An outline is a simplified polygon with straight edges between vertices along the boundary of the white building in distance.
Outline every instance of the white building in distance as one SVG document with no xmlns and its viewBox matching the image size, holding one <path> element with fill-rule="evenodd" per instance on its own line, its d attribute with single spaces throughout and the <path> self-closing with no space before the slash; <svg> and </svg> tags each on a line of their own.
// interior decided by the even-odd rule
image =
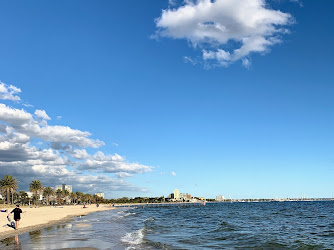
<svg viewBox="0 0 334 250">
<path fill-rule="evenodd" d="M 29 192 L 26 192 L 28 196 L 29 200 L 30 199 L 33 197 L 34 193 L 27 191 Z M 43 200 L 43 195 L 41 194 L 40 193 L 39 198 L 40 201 Z"/>
<path fill-rule="evenodd" d="M 178 189 L 175 189 L 174 192 L 174 199 L 177 200 L 180 198 L 180 194 Z"/>
<path fill-rule="evenodd" d="M 99 193 L 95 193 L 95 195 L 104 199 L 104 193 L 100 192 Z"/>
<path fill-rule="evenodd" d="M 219 196 L 216 196 L 216 201 L 221 201 L 225 200 L 225 197 L 221 195 L 217 195 Z"/>
<path fill-rule="evenodd" d="M 57 191 L 59 189 L 63 191 L 67 190 L 69 193 L 72 193 L 72 185 L 71 185 L 61 184 L 63 185 L 58 185 L 55 187 L 55 191 Z"/>
</svg>

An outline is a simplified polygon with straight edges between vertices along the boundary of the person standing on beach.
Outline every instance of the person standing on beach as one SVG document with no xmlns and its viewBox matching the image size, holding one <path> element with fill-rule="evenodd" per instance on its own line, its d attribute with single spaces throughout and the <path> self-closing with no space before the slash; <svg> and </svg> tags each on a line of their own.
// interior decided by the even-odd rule
<svg viewBox="0 0 334 250">
<path fill-rule="evenodd" d="M 22 211 L 19 207 L 19 205 L 16 205 L 16 209 L 15 207 L 8 215 L 11 213 L 14 213 L 15 227 L 16 231 L 18 229 L 19 223 L 19 222 L 21 218 L 20 213 L 21 215 Z"/>
</svg>

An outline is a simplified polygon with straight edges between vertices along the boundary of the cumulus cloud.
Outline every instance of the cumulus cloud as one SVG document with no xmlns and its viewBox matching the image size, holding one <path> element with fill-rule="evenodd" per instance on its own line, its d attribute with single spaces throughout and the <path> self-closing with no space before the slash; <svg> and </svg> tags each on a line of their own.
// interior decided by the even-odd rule
<svg viewBox="0 0 334 250">
<path fill-rule="evenodd" d="M 0 81 L 0 99 L 4 100 L 19 101 L 20 101 L 20 97 L 15 94 L 17 94 L 21 92 L 21 89 L 18 88 L 12 85 L 8 85 Z"/>
<path fill-rule="evenodd" d="M 122 172 L 132 174 L 144 173 L 152 171 L 152 167 L 144 165 L 137 163 L 133 163 L 127 162 L 125 158 L 117 154 L 111 155 L 105 155 L 103 152 L 99 151 L 91 157 L 83 162 L 78 162 L 77 168 L 80 170 L 87 170 L 95 172 L 106 173 L 118 173 Z"/>
<path fill-rule="evenodd" d="M 78 159 L 85 159 L 89 158 L 90 155 L 89 155 L 85 149 L 71 149 L 73 148 L 67 150 L 67 151 L 73 158 Z"/>
<path fill-rule="evenodd" d="M 0 102 L 0 175 L 10 174 L 15 176 L 20 182 L 20 188 L 28 188 L 30 182 L 34 179 L 38 179 L 48 186 L 54 186 L 63 183 L 72 184 L 74 189 L 84 192 L 91 192 L 104 190 L 115 191 L 129 191 L 144 192 L 144 188 L 137 187 L 122 179 L 133 175 L 145 173 L 151 171 L 153 167 L 134 162 L 128 162 L 124 157 L 117 154 L 110 155 L 104 153 L 100 150 L 94 153 L 88 153 L 87 150 L 94 150 L 104 145 L 104 142 L 97 139 L 90 139 L 91 135 L 89 132 L 71 128 L 67 126 L 49 125 L 48 122 L 51 118 L 47 114 L 45 110 L 38 109 L 31 113 L 23 109 L 15 108 L 9 106 Z M 21 100 L 16 94 L 22 91 L 17 87 L 0 83 L 0 99 L 16 101 Z"/>
<path fill-rule="evenodd" d="M 175 39 L 186 39 L 196 48 L 202 48 L 202 57 L 205 62 L 211 61 L 220 66 L 226 66 L 233 62 L 243 59 L 253 53 L 263 53 L 268 52 L 270 47 L 282 41 L 280 36 L 288 32 L 285 26 L 289 25 L 293 22 L 292 15 L 276 10 L 270 9 L 264 0 L 192 0 L 186 0 L 183 5 L 176 8 L 163 10 L 161 16 L 156 19 L 157 30 L 155 36 L 158 37 L 167 37 Z"/>
<path fill-rule="evenodd" d="M 18 127 L 22 125 L 26 124 L 33 120 L 32 115 L 29 113 L 28 113 L 22 109 L 17 109 L 11 108 L 5 105 L 0 103 L 0 121 L 2 121 L 9 124 L 14 127 Z"/>
<path fill-rule="evenodd" d="M 45 110 L 36 110 L 35 113 L 36 116 L 46 120 L 51 120 L 51 118 L 46 114 Z"/>
<path fill-rule="evenodd" d="M 50 176 L 58 176 L 65 175 L 69 174 L 69 170 L 66 169 L 66 166 L 70 164 L 70 162 L 67 157 L 62 156 L 57 152 L 50 149 L 39 149 L 35 147 L 32 147 L 27 144 L 21 144 L 7 143 L 2 142 L 0 145 L 0 167 L 1 173 L 6 172 L 6 174 L 22 175 L 27 176 L 32 176 L 30 175 L 38 176 L 46 174 Z"/>
<path fill-rule="evenodd" d="M 121 173 L 117 173 L 116 176 L 119 178 L 123 178 L 130 177 L 133 175 L 126 172 L 119 172 Z"/>
<path fill-rule="evenodd" d="M 78 176 L 72 175 L 72 176 L 60 178 L 61 183 L 73 183 L 77 187 L 83 192 L 91 192 L 89 193 L 99 192 L 103 191 L 108 193 L 109 192 L 125 191 L 134 192 L 143 192 L 148 191 L 144 188 L 135 186 L 127 181 L 123 179 L 116 179 L 108 176 L 102 175 L 95 176 L 91 175 L 86 175 Z"/>
<path fill-rule="evenodd" d="M 5 123 L 14 128 L 18 132 L 25 134 L 28 136 L 38 138 L 46 141 L 63 144 L 73 145 L 86 148 L 86 147 L 90 147 L 97 148 L 104 145 L 103 141 L 87 138 L 92 135 L 86 131 L 82 131 L 65 126 L 50 126 L 45 123 L 41 123 L 35 120 L 31 114 L 26 111 L 22 109 L 16 109 L 12 108 L 0 103 L 0 121 Z M 39 117 L 43 116 L 42 119 L 48 118 L 48 117 L 45 111 L 38 110 L 34 113 Z"/>
<path fill-rule="evenodd" d="M 172 176 L 176 176 L 176 173 L 175 172 L 171 172 Z"/>
</svg>

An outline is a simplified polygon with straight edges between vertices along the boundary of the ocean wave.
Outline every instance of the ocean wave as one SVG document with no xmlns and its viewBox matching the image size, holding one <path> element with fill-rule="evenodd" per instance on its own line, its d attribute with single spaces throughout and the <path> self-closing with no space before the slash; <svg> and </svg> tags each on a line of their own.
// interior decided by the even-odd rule
<svg viewBox="0 0 334 250">
<path fill-rule="evenodd" d="M 80 220 L 80 222 L 88 222 L 88 220 L 84 219 L 85 220 Z"/>
<path fill-rule="evenodd" d="M 124 214 L 118 217 L 118 219 L 121 219 L 125 217 L 136 215 L 136 213 L 124 213 Z"/>
<path fill-rule="evenodd" d="M 144 228 L 142 228 L 138 230 L 133 232 L 128 233 L 124 236 L 121 239 L 121 241 L 130 245 L 130 250 L 133 245 L 139 245 L 143 243 L 144 233 Z"/>
<path fill-rule="evenodd" d="M 156 219 L 152 217 L 150 217 L 148 218 L 143 221 L 144 223 L 148 221 L 154 221 Z"/>
</svg>

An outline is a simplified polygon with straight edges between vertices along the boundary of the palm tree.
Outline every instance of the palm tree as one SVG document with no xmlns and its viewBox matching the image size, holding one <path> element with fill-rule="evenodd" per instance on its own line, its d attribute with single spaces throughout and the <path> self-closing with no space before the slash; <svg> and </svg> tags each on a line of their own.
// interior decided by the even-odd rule
<svg viewBox="0 0 334 250">
<path fill-rule="evenodd" d="M 77 197 L 76 193 L 72 192 L 70 195 L 71 201 L 71 203 L 75 203 L 75 201 Z"/>
<path fill-rule="evenodd" d="M 63 197 L 65 201 L 66 204 L 66 200 L 67 200 L 69 195 L 70 195 L 69 191 L 65 189 L 64 191 L 63 189 Z"/>
<path fill-rule="evenodd" d="M 43 196 L 46 197 L 47 201 L 48 206 L 49 204 L 50 196 L 54 195 L 55 191 L 54 192 L 53 188 L 49 187 L 46 187 L 43 192 Z"/>
<path fill-rule="evenodd" d="M 58 200 L 59 205 L 61 203 L 61 199 L 63 195 L 63 193 L 61 189 L 57 189 L 56 191 L 56 195 Z"/>
<path fill-rule="evenodd" d="M 24 191 L 19 191 L 18 195 L 20 200 L 20 203 L 21 201 L 24 205 L 26 203 L 29 198 L 27 193 Z"/>
<path fill-rule="evenodd" d="M 80 200 L 80 203 L 83 202 L 83 198 L 84 194 L 81 192 L 76 192 L 77 198 L 78 203 Z"/>
<path fill-rule="evenodd" d="M 10 196 L 10 192 L 11 190 L 13 194 L 14 189 L 16 191 L 18 188 L 17 180 L 12 176 L 10 175 L 5 175 L 0 181 L 0 188 L 2 192 L 6 192 L 7 196 L 7 204 L 9 204 Z M 12 202 L 13 204 L 13 200 L 12 198 Z"/>
<path fill-rule="evenodd" d="M 84 197 L 84 201 L 88 203 L 89 204 L 91 204 L 91 201 L 93 197 L 91 194 L 85 194 Z"/>
<path fill-rule="evenodd" d="M 94 193 L 92 200 L 93 203 L 98 203 L 99 201 L 99 197 L 95 194 Z"/>
<path fill-rule="evenodd" d="M 35 207 L 36 205 L 37 196 L 41 193 L 42 189 L 43 191 L 43 186 L 41 182 L 42 181 L 37 180 L 33 180 L 30 184 L 30 191 L 34 193 L 35 199 Z"/>
</svg>

